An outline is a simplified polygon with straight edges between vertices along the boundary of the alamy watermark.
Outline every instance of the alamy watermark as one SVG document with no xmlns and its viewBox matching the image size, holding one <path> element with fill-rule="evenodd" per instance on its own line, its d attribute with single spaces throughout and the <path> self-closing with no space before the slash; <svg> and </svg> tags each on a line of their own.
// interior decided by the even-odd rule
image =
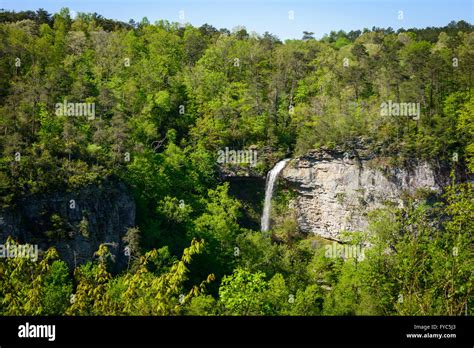
<svg viewBox="0 0 474 348">
<path fill-rule="evenodd" d="M 221 164 L 248 164 L 252 167 L 255 167 L 257 163 L 257 150 L 250 149 L 248 150 L 230 150 L 227 146 L 224 150 L 218 150 L 218 157 L 217 162 Z"/>
<path fill-rule="evenodd" d="M 56 332 L 55 328 L 56 328 L 54 324 L 48 325 L 43 325 L 31 324 L 27 321 L 25 324 L 18 327 L 18 338 L 46 338 L 50 341 L 55 341 L 55 336 L 56 338 L 55 332 Z"/>
<path fill-rule="evenodd" d="M 388 102 L 383 102 L 380 106 L 380 116 L 400 116 L 413 117 L 414 120 L 419 120 L 421 112 L 420 111 L 420 103 L 399 103 L 388 100 Z"/>
<path fill-rule="evenodd" d="M 364 248 L 360 245 L 355 245 L 341 244 L 334 242 L 330 245 L 326 245 L 325 257 L 330 258 L 336 258 L 340 257 L 344 259 L 354 258 L 362 262 L 365 258 Z"/>
<path fill-rule="evenodd" d="M 69 102 L 65 99 L 62 103 L 56 103 L 55 106 L 56 112 L 55 112 L 57 116 L 86 116 L 89 121 L 95 119 L 95 103 L 73 103 Z"/>
<path fill-rule="evenodd" d="M 21 245 L 10 244 L 0 244 L 0 258 L 28 258 L 32 260 L 30 261 L 36 262 L 38 259 L 38 245 L 27 244 Z"/>
</svg>

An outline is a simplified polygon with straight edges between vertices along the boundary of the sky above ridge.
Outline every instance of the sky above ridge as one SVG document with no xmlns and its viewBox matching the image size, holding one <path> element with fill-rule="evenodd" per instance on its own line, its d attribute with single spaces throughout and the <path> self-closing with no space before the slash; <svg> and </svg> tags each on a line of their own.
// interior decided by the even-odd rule
<svg viewBox="0 0 474 348">
<path fill-rule="evenodd" d="M 245 26 L 249 32 L 255 32 L 262 34 L 266 31 L 276 35 L 281 39 L 300 39 L 303 31 L 314 32 L 317 39 L 333 30 L 353 30 L 376 27 L 409 28 L 415 27 L 422 28 L 429 26 L 443 26 L 454 20 L 466 20 L 472 24 L 474 16 L 474 0 L 312 0 L 197 0 L 49 0 L 0 0 L 0 8 L 17 11 L 43 8 L 51 13 L 57 12 L 63 7 L 68 7 L 72 13 L 79 12 L 96 12 L 104 17 L 128 22 L 130 18 L 139 21 L 146 16 L 151 23 L 161 19 L 176 22 L 190 23 L 197 26 L 207 23 L 217 28 L 226 28 L 230 30 L 238 26 Z"/>
</svg>

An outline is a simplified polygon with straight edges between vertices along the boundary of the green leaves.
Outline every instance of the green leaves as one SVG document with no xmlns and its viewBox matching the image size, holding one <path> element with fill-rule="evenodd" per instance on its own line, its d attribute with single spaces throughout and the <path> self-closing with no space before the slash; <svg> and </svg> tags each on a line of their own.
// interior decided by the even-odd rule
<svg viewBox="0 0 474 348">
<path fill-rule="evenodd" d="M 53 248 L 46 251 L 40 260 L 33 260 L 33 255 L 27 254 L 18 255 L 15 257 L 4 257 L 0 258 L 0 313 L 3 315 L 47 315 L 62 314 L 65 308 L 65 304 L 71 291 L 71 287 L 67 280 L 68 275 L 65 265 L 62 261 L 55 261 L 58 257 L 57 251 Z M 20 245 L 9 238 L 6 243 L 1 248 L 5 251 L 9 248 L 19 248 L 25 250 L 35 250 L 33 245 Z"/>
<path fill-rule="evenodd" d="M 267 289 L 268 285 L 264 278 L 265 278 L 265 274 L 261 272 L 251 273 L 242 269 L 236 269 L 232 276 L 225 276 L 222 280 L 219 290 L 219 299 L 231 315 L 260 315 L 265 314 L 263 310 L 263 303 L 261 299 L 263 292 Z"/>
<path fill-rule="evenodd" d="M 9 20 L 0 23 L 0 197 L 2 209 L 28 195 L 76 189 L 118 176 L 133 189 L 137 207 L 137 229 L 131 229 L 124 240 L 133 252 L 128 272 L 113 277 L 107 269 L 108 250 L 101 246 L 98 260 L 75 270 L 74 281 L 68 278 L 64 263 L 52 259 L 38 264 L 25 260 L 0 260 L 2 314 L 173 314 L 190 313 L 221 314 L 450 314 L 457 315 L 472 304 L 472 235 L 474 218 L 471 188 L 456 185 L 447 189 L 446 203 L 437 207 L 411 202 L 403 209 L 388 208 L 371 213 L 370 239 L 366 260 L 357 262 L 325 258 L 317 241 L 298 234 L 296 219 L 285 200 L 277 212 L 272 238 L 263 237 L 259 231 L 244 231 L 239 224 L 241 203 L 229 195 L 229 186 L 219 183 L 216 155 L 219 148 L 258 149 L 259 172 L 269 163 L 289 153 L 300 154 L 319 146 L 353 145 L 355 140 L 365 143 L 370 153 L 402 162 L 419 158 L 454 164 L 455 169 L 474 171 L 472 72 L 474 68 L 472 27 L 463 21 L 446 27 L 398 32 L 378 29 L 353 32 L 334 31 L 319 41 L 306 31 L 304 39 L 282 42 L 270 34 L 250 35 L 242 28 L 226 35 L 207 24 L 199 28 L 161 21 L 152 24 L 145 18 L 135 28 L 91 14 L 80 14 L 74 20 L 64 8 L 50 21 L 44 12 L 36 21 L 19 21 L 20 14 L 4 13 Z M 389 100 L 421 103 L 421 119 L 381 116 L 380 104 Z M 65 101 L 94 103 L 95 119 L 56 115 L 54 106 Z M 65 238 L 64 222 L 54 218 L 45 232 L 51 238 Z M 79 226 L 82 236 L 88 236 L 86 219 Z M 213 298 L 201 293 L 210 282 Z M 193 238 L 206 240 L 206 249 Z M 74 291 L 74 302 L 66 299 Z"/>
</svg>

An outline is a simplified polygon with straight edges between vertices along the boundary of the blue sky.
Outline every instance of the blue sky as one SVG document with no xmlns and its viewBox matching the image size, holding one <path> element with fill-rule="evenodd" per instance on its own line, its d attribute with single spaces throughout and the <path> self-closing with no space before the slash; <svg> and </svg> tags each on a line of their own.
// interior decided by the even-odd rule
<svg viewBox="0 0 474 348">
<path fill-rule="evenodd" d="M 0 7 L 9 10 L 35 10 L 41 7 L 52 13 L 56 12 L 63 7 L 68 7 L 71 11 L 82 12 L 96 12 L 107 18 L 127 21 L 131 18 L 139 22 L 145 15 L 151 23 L 159 19 L 166 19 L 173 22 L 180 22 L 180 10 L 184 16 L 184 21 L 197 26 L 208 23 L 218 28 L 226 28 L 231 29 L 239 25 L 245 26 L 250 32 L 254 31 L 260 34 L 268 31 L 276 35 L 281 39 L 301 38 L 303 31 L 311 31 L 318 38 L 332 30 L 347 30 L 377 27 L 407 28 L 445 25 L 452 20 L 465 20 L 474 23 L 474 0 L 312 0 L 199 0 L 0 0 Z M 403 11 L 403 19 L 399 19 L 399 11 Z M 294 18 L 290 19 L 289 11 L 293 11 Z"/>
</svg>

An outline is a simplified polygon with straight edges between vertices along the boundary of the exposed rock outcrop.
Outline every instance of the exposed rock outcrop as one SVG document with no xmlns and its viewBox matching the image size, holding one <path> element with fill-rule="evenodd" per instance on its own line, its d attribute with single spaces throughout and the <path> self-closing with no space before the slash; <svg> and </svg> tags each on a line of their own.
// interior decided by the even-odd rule
<svg viewBox="0 0 474 348">
<path fill-rule="evenodd" d="M 383 170 L 371 165 L 371 158 L 356 151 L 345 153 L 341 151 L 319 150 L 291 160 L 280 175 L 296 189 L 298 196 L 293 204 L 297 212 L 297 218 L 300 230 L 304 232 L 311 232 L 328 239 L 340 240 L 340 231 L 365 231 L 368 226 L 367 213 L 372 210 L 381 207 L 387 202 L 402 204 L 401 198 L 404 192 L 413 193 L 419 189 L 441 192 L 442 181 L 432 168 L 426 163 L 415 163 L 408 168 L 387 168 Z"/>
<path fill-rule="evenodd" d="M 22 199 L 11 209 L 0 211 L 0 243 L 4 243 L 8 236 L 12 236 L 16 240 L 21 243 L 37 244 L 40 250 L 45 250 L 52 246 L 56 247 L 61 257 L 71 267 L 92 259 L 100 244 L 105 243 L 109 244 L 111 253 L 115 256 L 117 269 L 124 261 L 122 239 L 128 228 L 135 225 L 135 202 L 124 183 L 106 181 L 99 185 L 90 185 L 76 192 L 58 192 L 32 196 Z"/>
</svg>

